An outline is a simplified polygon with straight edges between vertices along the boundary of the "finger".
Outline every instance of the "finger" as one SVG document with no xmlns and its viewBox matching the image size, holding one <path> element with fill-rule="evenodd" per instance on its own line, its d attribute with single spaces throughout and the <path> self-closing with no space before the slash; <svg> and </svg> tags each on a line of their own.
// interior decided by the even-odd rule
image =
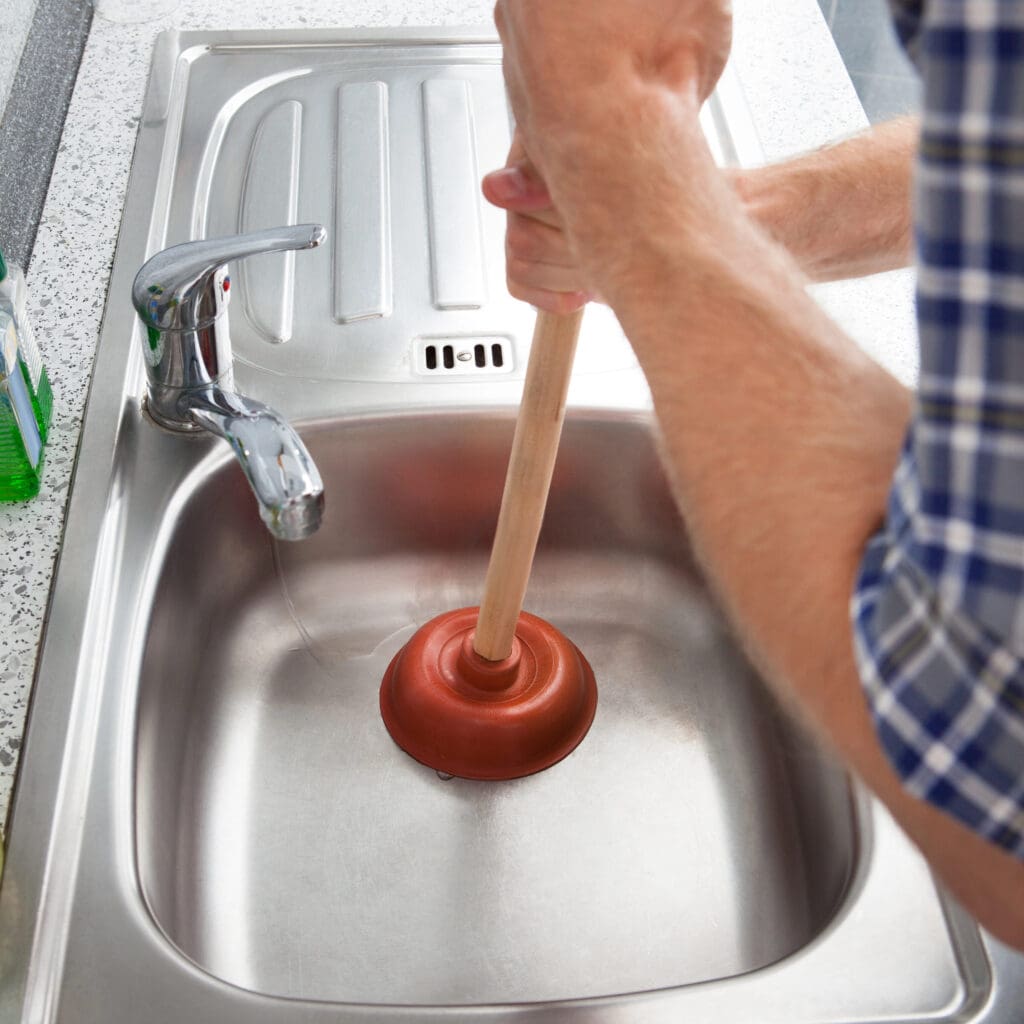
<svg viewBox="0 0 1024 1024">
<path fill-rule="evenodd" d="M 489 202 L 500 208 L 527 213 L 536 213 L 546 222 L 556 226 L 558 222 L 546 184 L 527 153 L 518 127 L 513 136 L 505 167 L 487 174 L 482 181 L 482 192 Z"/>
<path fill-rule="evenodd" d="M 576 265 L 567 237 L 559 228 L 550 226 L 533 217 L 515 213 L 509 213 L 507 219 L 506 242 L 506 256 L 520 260 L 546 264 L 559 267 L 570 267 Z"/>
<path fill-rule="evenodd" d="M 577 268 L 573 267 L 560 267 L 512 259 L 507 260 L 506 271 L 508 279 L 516 281 L 520 286 L 558 292 L 585 292 L 585 284 Z"/>
<path fill-rule="evenodd" d="M 482 181 L 482 188 L 485 198 L 494 205 L 500 208 L 522 212 L 539 212 L 553 209 L 553 205 L 550 195 L 544 182 L 528 162 L 517 162 L 487 174 Z"/>
<path fill-rule="evenodd" d="M 586 305 L 590 297 L 586 292 L 564 292 L 550 291 L 545 289 L 522 286 L 517 282 L 509 280 L 508 285 L 509 292 L 513 297 L 526 302 L 538 309 L 558 314 L 568 314 L 582 308 Z"/>
</svg>

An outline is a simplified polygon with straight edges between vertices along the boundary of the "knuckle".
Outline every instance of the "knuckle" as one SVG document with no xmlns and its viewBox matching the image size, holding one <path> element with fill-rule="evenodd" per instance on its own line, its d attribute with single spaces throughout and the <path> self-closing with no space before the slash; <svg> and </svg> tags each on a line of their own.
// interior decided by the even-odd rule
<svg viewBox="0 0 1024 1024">
<path fill-rule="evenodd" d="M 507 280 L 507 287 L 509 294 L 514 298 L 526 302 L 533 302 L 534 296 L 533 291 L 510 276 Z"/>
<path fill-rule="evenodd" d="M 506 270 L 509 277 L 513 279 L 524 280 L 536 276 L 535 271 L 535 265 L 530 262 L 514 256 L 507 260 Z"/>
<path fill-rule="evenodd" d="M 557 307 L 554 311 L 561 314 L 567 314 L 575 311 L 580 308 L 582 304 L 577 293 L 571 292 L 566 293 L 564 292 L 557 295 Z"/>
</svg>

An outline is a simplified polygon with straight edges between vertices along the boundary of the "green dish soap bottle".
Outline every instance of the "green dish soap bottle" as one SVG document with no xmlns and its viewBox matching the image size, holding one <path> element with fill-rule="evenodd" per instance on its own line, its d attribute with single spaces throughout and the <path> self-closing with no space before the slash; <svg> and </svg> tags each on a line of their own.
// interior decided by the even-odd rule
<svg viewBox="0 0 1024 1024">
<path fill-rule="evenodd" d="M 42 443 L 45 445 L 51 420 L 53 399 L 51 385 L 39 351 L 27 312 L 28 291 L 24 274 L 16 264 L 7 264 L 0 250 L 0 316 L 6 315 L 13 320 L 21 361 L 22 372 L 25 377 L 31 403 Z"/>
<path fill-rule="evenodd" d="M 29 389 L 29 376 L 20 352 L 13 317 L 0 307 L 0 501 L 22 501 L 33 497 L 39 492 L 41 477 L 43 443 Z"/>
</svg>

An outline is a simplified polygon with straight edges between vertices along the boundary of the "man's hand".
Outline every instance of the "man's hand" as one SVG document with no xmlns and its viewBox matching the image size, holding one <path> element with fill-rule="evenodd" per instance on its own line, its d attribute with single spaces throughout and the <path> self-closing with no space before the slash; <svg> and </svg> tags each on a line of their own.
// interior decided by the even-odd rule
<svg viewBox="0 0 1024 1024">
<path fill-rule="evenodd" d="M 542 142 L 568 125 L 586 109 L 591 91 L 635 81 L 670 90 L 697 109 L 713 89 L 725 63 L 731 43 L 731 10 L 727 0 L 496 0 L 495 19 L 504 47 L 506 76 L 513 107 L 529 151 L 537 158 L 531 143 Z"/>
<path fill-rule="evenodd" d="M 510 150 L 505 168 L 490 173 L 483 180 L 483 193 L 491 203 L 507 211 L 506 250 L 506 279 L 510 294 L 540 309 L 559 314 L 571 313 L 599 295 L 588 287 L 578 260 L 570 245 L 561 216 L 556 211 L 546 186 L 529 160 L 517 133 Z"/>
<path fill-rule="evenodd" d="M 908 265 L 911 258 L 911 175 L 919 128 L 916 118 L 899 118 L 876 126 L 851 138 L 782 162 L 752 169 L 727 168 L 722 172 L 741 202 L 743 211 L 765 234 L 784 246 L 810 280 L 826 281 L 877 273 Z M 594 285 L 587 280 L 543 179 L 527 158 L 519 135 L 515 136 L 505 167 L 485 176 L 482 185 L 485 198 L 508 213 L 506 241 L 507 284 L 511 294 L 539 308 L 558 313 L 569 312 L 592 300 L 602 301 Z"/>
<path fill-rule="evenodd" d="M 732 33 L 728 0 L 502 0 L 498 1 L 495 18 L 505 46 L 505 74 L 524 156 L 546 188 L 567 234 L 568 251 L 583 271 L 582 279 L 569 279 L 553 288 L 522 280 L 516 285 L 525 297 L 528 289 L 554 292 L 607 290 L 628 268 L 622 263 L 633 238 L 649 239 L 665 213 L 677 224 L 691 215 L 693 207 L 687 187 L 692 159 L 706 165 L 711 160 L 698 123 L 699 108 L 716 82 L 727 56 Z M 679 208 L 669 211 L 659 203 L 659 197 Z M 523 225 L 513 219 L 513 239 Z M 533 225 L 528 225 L 532 236 L 543 234 Z"/>
</svg>

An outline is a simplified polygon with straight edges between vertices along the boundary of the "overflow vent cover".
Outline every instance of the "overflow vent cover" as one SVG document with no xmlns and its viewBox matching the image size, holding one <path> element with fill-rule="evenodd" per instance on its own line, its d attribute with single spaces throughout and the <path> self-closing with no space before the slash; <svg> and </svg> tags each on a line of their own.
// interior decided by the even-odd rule
<svg viewBox="0 0 1024 1024">
<path fill-rule="evenodd" d="M 512 347 L 511 339 L 505 335 L 486 336 L 419 338 L 415 340 L 413 365 L 417 375 L 428 377 L 445 377 L 453 375 L 489 375 L 510 374 L 513 368 Z"/>
</svg>

